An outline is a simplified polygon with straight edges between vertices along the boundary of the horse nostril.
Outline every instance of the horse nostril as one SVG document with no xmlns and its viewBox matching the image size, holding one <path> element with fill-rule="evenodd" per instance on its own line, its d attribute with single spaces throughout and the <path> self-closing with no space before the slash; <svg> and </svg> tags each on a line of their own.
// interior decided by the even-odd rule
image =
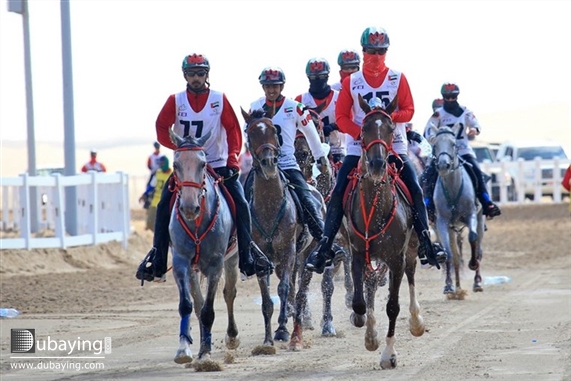
<svg viewBox="0 0 571 381">
<path fill-rule="evenodd" d="M 195 209 L 195 213 L 197 216 L 200 212 L 200 208 L 201 210 L 200 206 L 197 206 Z"/>
<path fill-rule="evenodd" d="M 277 165 L 278 161 L 278 158 L 274 157 L 272 162 L 273 162 L 274 165 Z"/>
</svg>

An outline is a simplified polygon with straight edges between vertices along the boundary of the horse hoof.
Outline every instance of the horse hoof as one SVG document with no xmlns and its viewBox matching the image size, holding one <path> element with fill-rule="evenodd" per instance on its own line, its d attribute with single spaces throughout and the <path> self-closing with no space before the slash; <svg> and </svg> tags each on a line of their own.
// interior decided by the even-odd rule
<svg viewBox="0 0 571 381">
<path fill-rule="evenodd" d="M 396 355 L 392 355 L 389 359 L 381 359 L 380 364 L 381 368 L 384 369 L 395 369 L 397 366 L 397 360 Z"/>
<path fill-rule="evenodd" d="M 450 294 L 454 293 L 454 287 L 450 285 L 446 285 L 444 288 L 444 289 L 443 293 L 446 294 Z"/>
<path fill-rule="evenodd" d="M 350 316 L 350 321 L 355 327 L 360 328 L 364 326 L 366 321 L 366 318 L 364 314 L 363 315 L 359 315 L 354 312 L 352 312 Z"/>
<path fill-rule="evenodd" d="M 233 350 L 238 348 L 240 344 L 240 340 L 239 337 L 231 337 L 227 335 L 225 340 L 227 348 Z"/>
<path fill-rule="evenodd" d="M 483 292 L 484 290 L 481 284 L 482 283 L 475 283 L 473 286 L 473 292 Z"/>
<path fill-rule="evenodd" d="M 274 340 L 284 342 L 288 342 L 290 339 L 290 335 L 288 331 L 286 330 L 277 330 L 274 335 Z"/>
<path fill-rule="evenodd" d="M 184 349 L 180 349 L 178 350 L 174 359 L 174 362 L 178 364 L 185 364 L 190 363 L 194 360 L 193 359 L 190 349 L 186 348 Z"/>
<path fill-rule="evenodd" d="M 377 334 L 376 330 L 373 334 L 373 338 L 370 339 L 366 338 L 365 341 L 365 348 L 369 351 L 373 352 L 377 350 L 379 347 L 379 341 L 377 338 Z"/>
<path fill-rule="evenodd" d="M 325 322 L 322 328 L 322 336 L 327 337 L 332 337 L 336 336 L 336 331 L 332 323 L 330 322 Z"/>
</svg>

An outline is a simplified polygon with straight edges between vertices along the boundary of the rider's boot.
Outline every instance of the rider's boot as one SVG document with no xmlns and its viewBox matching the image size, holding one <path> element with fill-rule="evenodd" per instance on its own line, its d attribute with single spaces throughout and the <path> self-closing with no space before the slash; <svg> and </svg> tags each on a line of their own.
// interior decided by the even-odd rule
<svg viewBox="0 0 571 381">
<path fill-rule="evenodd" d="M 343 217 L 342 200 L 334 195 L 333 195 L 328 206 L 328 207 L 324 230 L 324 236 L 319 242 L 317 246 L 310 254 L 306 262 L 305 269 L 321 274 L 325 268 L 331 265 L 335 257 L 335 253 L 332 248 L 334 238 L 342 222 Z M 340 247 L 338 245 L 335 252 L 339 252 Z"/>
<path fill-rule="evenodd" d="M 166 280 L 168 248 L 166 251 L 159 251 L 156 247 L 152 247 L 138 267 L 136 274 L 137 279 L 141 280 L 141 285 L 143 285 L 144 281 L 151 282 L 165 282 Z"/>
<path fill-rule="evenodd" d="M 483 192 L 479 192 L 478 197 L 478 198 L 482 205 L 484 215 L 491 219 L 492 218 L 501 215 L 501 211 L 499 207 L 492 201 L 488 193 L 489 192 L 484 191 Z"/>
<path fill-rule="evenodd" d="M 426 211 L 424 203 L 421 197 L 413 197 L 414 228 L 417 234 L 419 241 L 418 256 L 423 267 L 430 265 L 435 266 L 440 269 L 439 263 L 444 263 L 446 260 L 446 254 L 439 244 L 433 244 L 430 238 Z"/>
<path fill-rule="evenodd" d="M 433 199 L 434 191 L 438 175 L 438 174 L 433 164 L 429 164 L 425 169 L 421 177 L 421 183 L 423 187 L 424 195 L 424 201 L 429 221 L 435 224 L 435 207 Z"/>
</svg>

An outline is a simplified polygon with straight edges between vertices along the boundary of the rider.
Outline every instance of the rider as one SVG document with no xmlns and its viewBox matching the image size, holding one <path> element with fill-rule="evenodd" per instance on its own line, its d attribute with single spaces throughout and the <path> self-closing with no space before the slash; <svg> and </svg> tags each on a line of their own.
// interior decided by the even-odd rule
<svg viewBox="0 0 571 381">
<path fill-rule="evenodd" d="M 361 123 L 365 116 L 357 101 L 359 93 L 364 99 L 379 97 L 385 104 L 389 104 L 394 98 L 398 96 L 398 108 L 391 116 L 397 127 L 395 131 L 392 147 L 400 156 L 404 163 L 400 175 L 413 196 L 414 227 L 419 239 L 419 256 L 423 265 L 430 264 L 439 267 L 438 262 L 446 259 L 445 253 L 433 246 L 430 237 L 427 218 L 422 196 L 422 191 L 418 183 L 415 171 L 407 156 L 407 144 L 404 124 L 412 118 L 414 111 L 413 100 L 406 77 L 402 74 L 385 66 L 385 55 L 389 45 L 389 36 L 383 28 L 369 27 L 364 30 L 361 37 L 364 59 L 362 71 L 354 73 L 344 80 L 338 101 L 336 115 L 340 130 L 348 134 L 348 153 L 338 174 L 337 181 L 328 204 L 324 236 L 318 246 L 309 256 L 306 265 L 307 270 L 321 273 L 334 257 L 331 248 L 332 241 L 339 228 L 343 218 L 343 196 L 349 181 L 348 177 L 351 171 L 356 168 L 362 153 L 362 143 L 360 139 Z"/>
<path fill-rule="evenodd" d="M 344 79 L 360 69 L 360 57 L 359 53 L 355 50 L 351 49 L 345 49 L 340 51 L 337 61 L 340 68 L 339 72 L 340 76 L 340 81 L 335 83 L 330 87 L 333 89 L 339 91 L 341 90 L 341 86 Z"/>
<path fill-rule="evenodd" d="M 341 162 L 346 154 L 345 138 L 345 134 L 338 131 L 338 127 L 336 123 L 335 110 L 337 100 L 339 95 L 338 91 L 332 89 L 328 82 L 330 67 L 328 61 L 323 58 L 312 58 L 307 62 L 306 69 L 306 74 L 310 84 L 308 92 L 298 95 L 295 100 L 309 107 L 313 108 L 325 102 L 325 106 L 319 115 L 320 115 L 323 125 L 323 132 L 330 145 L 332 158 L 334 163 Z"/>
<path fill-rule="evenodd" d="M 293 188 L 301 203 L 304 211 L 304 219 L 308 226 L 310 233 L 317 241 L 323 237 L 323 222 L 320 203 L 312 194 L 297 163 L 294 153 L 295 151 L 294 142 L 297 130 L 301 131 L 305 136 L 313 156 L 316 160 L 321 173 L 330 174 L 331 169 L 320 141 L 319 135 L 310 115 L 303 104 L 282 95 L 285 82 L 285 75 L 282 69 L 278 67 L 265 67 L 259 77 L 259 81 L 266 96 L 251 103 L 250 112 L 257 110 L 262 110 L 273 113 L 272 122 L 278 129 L 280 155 L 278 159 L 278 166 L 284 173 Z M 248 176 L 245 187 L 247 191 L 252 185 L 252 176 Z"/>
<path fill-rule="evenodd" d="M 239 267 L 241 272 L 248 277 L 255 274 L 262 275 L 270 274 L 272 265 L 267 258 L 251 239 L 251 216 L 241 183 L 237 181 L 239 173 L 238 156 L 242 146 L 242 134 L 237 117 L 225 94 L 211 89 L 208 80 L 210 65 L 208 60 L 204 55 L 195 53 L 186 56 L 182 63 L 182 73 L 187 83 L 185 91 L 170 95 L 159 114 L 156 123 L 157 140 L 165 147 L 175 150 L 177 146 L 169 139 L 169 131 L 171 127 L 181 136 L 193 135 L 198 138 L 212 132 L 205 146 L 208 163 L 224 179 L 223 183 L 231 195 L 236 207 L 236 224 L 238 239 Z M 138 279 L 162 281 L 167 270 L 167 259 L 169 243 L 170 200 L 173 193 L 164 186 L 157 209 L 153 247 L 139 266 L 136 275 Z"/>
<path fill-rule="evenodd" d="M 475 187 L 477 196 L 483 207 L 483 214 L 491 218 L 501 215 L 501 210 L 491 199 L 486 189 L 481 170 L 476 159 L 476 155 L 468 142 L 470 136 L 474 137 L 480 133 L 480 126 L 478 121 L 472 112 L 464 106 L 459 105 L 457 100 L 459 93 L 459 87 L 453 83 L 444 83 L 441 88 L 441 93 L 444 100 L 442 108 L 437 109 L 428 121 L 424 134 L 430 142 L 434 136 L 430 135 L 429 127 L 433 125 L 437 127 L 443 126 L 447 126 L 451 127 L 458 123 L 462 126 L 460 133 L 456 138 L 456 144 L 465 169 L 471 174 L 471 179 L 476 181 Z M 429 215 L 433 221 L 434 215 L 434 208 L 433 195 L 438 173 L 434 164 L 434 160 L 432 160 L 430 165 L 427 165 L 422 176 L 425 193 L 425 201 Z"/>
</svg>

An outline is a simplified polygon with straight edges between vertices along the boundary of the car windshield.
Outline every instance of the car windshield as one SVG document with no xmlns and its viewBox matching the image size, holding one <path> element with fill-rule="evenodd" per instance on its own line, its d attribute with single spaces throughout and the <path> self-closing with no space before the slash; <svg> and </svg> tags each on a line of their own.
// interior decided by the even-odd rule
<svg viewBox="0 0 571 381">
<path fill-rule="evenodd" d="M 474 153 L 476 154 L 476 158 L 479 163 L 481 163 L 485 161 L 486 160 L 490 161 L 494 161 L 491 150 L 487 147 L 473 147 Z"/>
<path fill-rule="evenodd" d="M 527 147 L 525 148 L 520 148 L 518 152 L 518 158 L 528 161 L 529 160 L 533 160 L 537 157 L 547 160 L 557 158 L 564 159 L 568 159 L 562 147 Z"/>
</svg>

